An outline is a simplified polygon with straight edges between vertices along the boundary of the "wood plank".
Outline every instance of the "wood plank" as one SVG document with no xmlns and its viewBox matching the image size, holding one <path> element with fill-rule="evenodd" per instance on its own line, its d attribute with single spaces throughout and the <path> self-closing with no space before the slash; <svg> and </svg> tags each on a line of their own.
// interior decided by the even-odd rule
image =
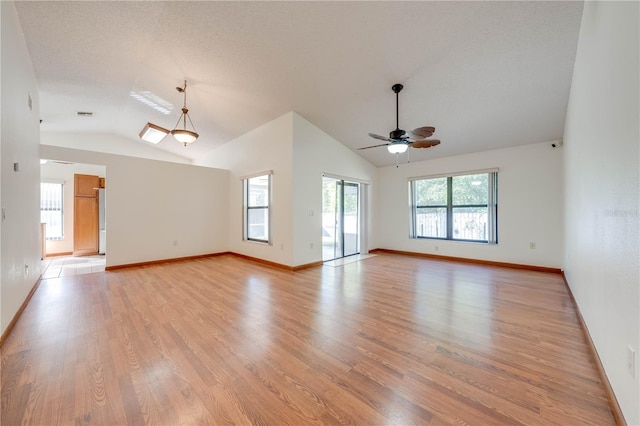
<svg viewBox="0 0 640 426">
<path fill-rule="evenodd" d="M 318 267 L 295 271 L 255 263 L 231 254 L 42 280 L 2 347 L 2 424 L 167 424 L 440 424 L 445 423 L 496 424 L 616 424 L 605 391 L 569 295 L 559 274 L 384 253 L 340 267 Z"/>
</svg>

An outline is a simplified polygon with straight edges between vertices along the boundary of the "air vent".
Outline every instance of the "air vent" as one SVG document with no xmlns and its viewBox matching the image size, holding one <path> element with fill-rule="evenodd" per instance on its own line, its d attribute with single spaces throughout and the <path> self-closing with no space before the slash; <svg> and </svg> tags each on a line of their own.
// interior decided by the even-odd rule
<svg viewBox="0 0 640 426">
<path fill-rule="evenodd" d="M 78 111 L 77 114 L 78 116 L 87 117 L 91 117 L 93 116 L 93 112 L 84 112 Z"/>
</svg>

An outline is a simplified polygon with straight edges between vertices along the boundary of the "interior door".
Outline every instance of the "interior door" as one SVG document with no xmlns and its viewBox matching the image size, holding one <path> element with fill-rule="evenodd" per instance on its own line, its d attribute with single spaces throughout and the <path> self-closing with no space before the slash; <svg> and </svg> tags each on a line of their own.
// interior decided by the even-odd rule
<svg viewBox="0 0 640 426">
<path fill-rule="evenodd" d="M 322 225 L 323 239 L 323 262 L 359 253 L 359 184 L 323 176 L 323 210 Z"/>
<path fill-rule="evenodd" d="M 98 253 L 99 247 L 99 212 L 98 189 L 100 185 L 99 176 L 74 174 L 74 255 L 93 255 Z"/>
</svg>

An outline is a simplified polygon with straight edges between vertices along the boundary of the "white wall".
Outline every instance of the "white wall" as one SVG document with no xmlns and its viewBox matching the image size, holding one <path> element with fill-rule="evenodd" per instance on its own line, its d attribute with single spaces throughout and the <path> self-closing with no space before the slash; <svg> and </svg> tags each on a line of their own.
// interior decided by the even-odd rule
<svg viewBox="0 0 640 426">
<path fill-rule="evenodd" d="M 1 268 L 0 273 L 0 330 L 4 331 L 39 278 L 40 272 L 40 239 L 39 196 L 40 169 L 38 149 L 39 143 L 39 102 L 37 82 L 13 2 L 1 1 L 0 6 L 0 52 L 0 64 L 1 112 L 0 137 L 1 143 L 0 158 L 1 176 L 0 203 L 6 217 L 2 220 L 0 231 Z M 13 172 L 13 163 L 19 163 L 19 172 Z M 28 96 L 32 98 L 32 110 L 28 105 Z M 26 272 L 25 265 L 29 266 Z"/>
<path fill-rule="evenodd" d="M 627 345 L 631 345 L 637 354 L 640 349 L 639 194 L 640 135 L 639 128 L 639 2 L 585 2 L 584 10 L 565 129 L 565 246 L 565 273 L 627 422 L 634 425 L 640 424 L 640 383 L 637 361 L 635 379 L 627 371 Z"/>
<path fill-rule="evenodd" d="M 298 266 L 322 260 L 322 172 L 373 182 L 376 171 L 374 166 L 294 112 L 290 112 L 213 151 L 197 164 L 230 169 L 229 196 L 229 250 L 238 253 L 290 266 Z M 273 243 L 268 245 L 242 241 L 242 192 L 241 177 L 260 172 L 273 169 L 272 220 L 272 233 Z M 367 209 L 371 211 L 371 202 Z"/>
<path fill-rule="evenodd" d="M 40 145 L 40 154 L 43 158 L 84 163 L 105 165 L 108 174 L 105 194 L 108 202 L 107 223 L 107 266 L 183 257 L 227 251 L 228 243 L 228 172 L 224 170 L 72 149 L 45 145 Z"/>
<path fill-rule="evenodd" d="M 209 167 L 220 167 L 230 170 L 228 191 L 229 195 L 228 211 L 229 219 L 227 226 L 228 231 L 229 251 L 286 265 L 293 265 L 292 190 L 292 145 L 293 141 L 292 128 L 293 113 L 288 113 L 216 149 L 197 163 Z M 242 194 L 242 177 L 269 170 L 273 170 L 272 183 L 271 229 L 272 245 L 243 241 L 242 211 L 243 207 Z"/>
<path fill-rule="evenodd" d="M 105 167 L 101 165 L 81 164 L 76 163 L 66 164 L 49 161 L 41 166 L 41 180 L 45 182 L 47 181 L 63 183 L 63 239 L 59 240 L 46 240 L 46 253 L 49 255 L 60 253 L 70 253 L 74 251 L 74 174 L 81 174 L 96 175 L 102 177 L 106 177 L 106 172 Z"/>
<path fill-rule="evenodd" d="M 368 227 L 360 230 L 367 236 L 371 234 L 373 215 L 373 198 L 372 190 L 375 186 L 376 167 L 299 115 L 293 113 L 293 174 L 294 178 L 293 193 L 293 207 L 294 265 L 302 265 L 322 260 L 322 174 L 326 173 L 335 176 L 369 182 L 366 207 L 364 206 Z M 366 252 L 369 247 L 361 247 L 361 252 Z"/>
<path fill-rule="evenodd" d="M 399 167 L 392 166 L 379 169 L 374 236 L 372 247 L 423 253 L 558 268 L 562 267 L 563 242 L 562 167 L 562 148 L 552 148 L 549 142 L 412 163 L 400 163 Z M 499 167 L 498 188 L 498 233 L 499 243 L 495 245 L 437 240 L 409 239 L 409 192 L 408 179 L 413 177 L 469 171 Z M 529 242 L 536 242 L 536 250 L 529 249 Z"/>
<path fill-rule="evenodd" d="M 83 133 L 41 132 L 41 143 L 47 145 L 76 149 L 120 155 L 125 155 L 140 158 L 188 164 L 193 163 L 190 159 L 155 148 L 144 141 L 133 141 L 115 134 Z"/>
</svg>

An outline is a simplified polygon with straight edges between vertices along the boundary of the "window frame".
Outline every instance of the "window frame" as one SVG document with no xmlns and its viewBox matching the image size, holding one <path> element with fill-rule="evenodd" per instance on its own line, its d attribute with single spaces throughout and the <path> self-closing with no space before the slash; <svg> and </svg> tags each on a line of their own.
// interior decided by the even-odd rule
<svg viewBox="0 0 640 426">
<path fill-rule="evenodd" d="M 446 240 L 450 241 L 467 242 L 497 245 L 498 241 L 498 169 L 472 171 L 431 176 L 409 178 L 410 214 L 410 238 L 415 239 Z M 487 239 L 481 239 L 455 238 L 454 233 L 454 210 L 463 208 L 487 208 Z M 453 177 L 480 175 L 486 174 L 488 179 L 487 186 L 487 204 L 453 204 Z M 445 209 L 446 231 L 446 237 L 434 236 L 426 236 L 418 235 L 417 216 L 418 210 L 429 210 L 431 209 Z M 441 178 L 446 178 L 446 184 L 447 200 L 446 204 L 420 205 L 417 204 L 416 182 Z"/>
<path fill-rule="evenodd" d="M 271 221 L 272 191 L 273 180 L 272 177 L 273 173 L 270 171 L 260 173 L 248 176 L 242 177 L 243 197 L 243 240 L 263 244 L 272 244 L 271 227 Z M 266 210 L 266 231 L 267 239 L 256 238 L 250 237 L 250 232 L 251 224 L 249 223 L 251 210 Z M 266 205 L 251 205 L 250 198 L 250 181 L 257 178 L 266 178 L 268 181 L 267 188 Z"/>
</svg>

